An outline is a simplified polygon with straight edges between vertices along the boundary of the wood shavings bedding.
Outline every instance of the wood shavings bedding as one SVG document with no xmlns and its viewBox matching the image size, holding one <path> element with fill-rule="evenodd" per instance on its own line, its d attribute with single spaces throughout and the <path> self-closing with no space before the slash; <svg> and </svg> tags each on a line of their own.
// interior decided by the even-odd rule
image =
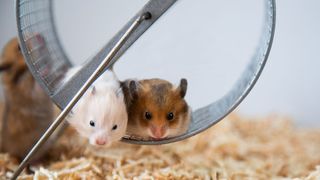
<svg viewBox="0 0 320 180">
<path fill-rule="evenodd" d="M 214 180 L 223 179 L 295 179 L 316 180 L 320 179 L 320 129 L 303 129 L 295 128 L 290 119 L 278 116 L 272 116 L 256 120 L 244 118 L 236 115 L 232 115 L 227 118 L 205 132 L 186 140 L 168 145 L 142 146 L 118 143 L 109 148 L 97 148 L 89 145 L 72 130 L 68 129 L 51 150 L 48 155 L 43 161 L 30 167 L 36 172 L 30 175 L 24 172 L 20 179 L 119 179 L 210 179 Z M 9 177 L 18 164 L 14 158 L 6 154 L 0 154 L 0 176 L 4 179 Z"/>
</svg>

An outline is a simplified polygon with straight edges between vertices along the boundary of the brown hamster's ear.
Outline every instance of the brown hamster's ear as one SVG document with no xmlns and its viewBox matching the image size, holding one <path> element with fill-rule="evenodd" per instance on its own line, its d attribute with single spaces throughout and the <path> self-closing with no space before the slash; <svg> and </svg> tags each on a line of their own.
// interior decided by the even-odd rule
<svg viewBox="0 0 320 180">
<path fill-rule="evenodd" d="M 20 44 L 19 43 L 17 48 L 20 53 L 22 53 Z"/>
<path fill-rule="evenodd" d="M 127 81 L 120 82 L 120 85 L 125 96 L 131 100 L 136 99 L 138 96 L 138 82 L 134 80 L 125 80 Z"/>
<path fill-rule="evenodd" d="M 177 90 L 181 98 L 184 98 L 186 94 L 187 90 L 187 80 L 184 78 L 183 77 L 180 81 L 180 83 L 176 90 L 176 92 Z"/>
<path fill-rule="evenodd" d="M 0 64 L 0 72 L 3 71 L 10 69 L 12 67 L 12 63 L 10 62 L 4 62 Z"/>
<path fill-rule="evenodd" d="M 123 92 L 122 88 L 118 88 L 116 91 L 116 96 L 119 97 L 123 97 Z"/>
<path fill-rule="evenodd" d="M 131 80 L 129 83 L 129 91 L 133 99 L 139 98 L 138 97 L 138 82 L 134 80 Z"/>
<path fill-rule="evenodd" d="M 120 82 L 120 86 L 122 90 L 124 97 L 125 102 L 128 108 L 132 103 L 132 102 L 138 98 L 138 82 L 134 80 L 126 80 L 122 82 Z"/>
<path fill-rule="evenodd" d="M 10 69 L 13 65 L 13 62 L 4 57 L 5 56 L 3 53 L 0 57 L 0 72 L 3 71 Z"/>
</svg>

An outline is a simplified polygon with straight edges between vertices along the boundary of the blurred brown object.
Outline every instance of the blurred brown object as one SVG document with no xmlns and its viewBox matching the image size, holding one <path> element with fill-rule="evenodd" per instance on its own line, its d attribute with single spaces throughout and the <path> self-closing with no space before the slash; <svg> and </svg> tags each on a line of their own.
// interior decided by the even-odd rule
<svg viewBox="0 0 320 180">
<path fill-rule="evenodd" d="M 54 108 L 53 104 L 48 96 L 36 82 L 26 66 L 17 38 L 14 38 L 4 47 L 1 58 L 0 65 L 0 71 L 2 71 L 2 78 L 4 93 L 4 108 L 1 123 L 2 123 L 1 142 L 1 150 L 9 153 L 20 159 L 23 158 L 40 137 L 45 130 L 52 122 L 54 115 Z M 42 153 L 38 151 L 36 159 L 40 157 Z M 45 151 L 44 147 L 41 152 Z"/>
</svg>

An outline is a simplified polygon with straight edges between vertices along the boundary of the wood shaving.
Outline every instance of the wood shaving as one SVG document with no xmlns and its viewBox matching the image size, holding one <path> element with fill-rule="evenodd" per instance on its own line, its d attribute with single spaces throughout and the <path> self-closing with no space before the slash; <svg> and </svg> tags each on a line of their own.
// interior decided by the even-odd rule
<svg viewBox="0 0 320 180">
<path fill-rule="evenodd" d="M 166 145 L 144 146 L 117 143 L 108 148 L 99 148 L 90 146 L 86 141 L 78 136 L 72 129 L 68 129 L 56 143 L 47 156 L 41 161 L 29 167 L 36 172 L 29 174 L 25 170 L 19 178 L 24 180 L 35 179 L 127 179 L 141 180 L 164 179 L 201 179 L 216 180 L 229 179 L 233 180 L 244 179 L 289 179 L 320 180 L 320 129 L 309 129 L 295 128 L 290 119 L 279 116 L 271 116 L 263 118 L 250 119 L 234 115 L 230 116 L 208 130 L 193 137 L 183 141 Z M 12 172 L 18 165 L 18 160 L 3 152 L 0 156 L 0 173 L 1 179 L 6 179 L 12 176 Z"/>
</svg>

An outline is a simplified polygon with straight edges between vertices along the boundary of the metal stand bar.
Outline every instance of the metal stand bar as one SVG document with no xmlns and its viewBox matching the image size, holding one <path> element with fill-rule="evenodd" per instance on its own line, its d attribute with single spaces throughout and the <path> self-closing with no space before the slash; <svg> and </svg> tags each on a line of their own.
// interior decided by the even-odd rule
<svg viewBox="0 0 320 180">
<path fill-rule="evenodd" d="M 29 161 L 32 157 L 41 147 L 48 139 L 55 130 L 65 119 L 65 118 L 72 109 L 74 106 L 90 86 L 103 72 L 106 68 L 111 66 L 110 62 L 115 56 L 119 50 L 124 44 L 128 39 L 132 33 L 133 33 L 143 20 L 151 19 L 151 15 L 148 11 L 137 18 L 128 29 L 125 33 L 116 44 L 94 72 L 88 79 L 72 99 L 67 105 L 56 119 L 50 126 L 34 146 L 29 152 L 22 162 L 20 164 L 16 171 L 14 173 L 12 178 L 10 179 L 17 179 L 17 178 L 23 170 L 28 164 Z"/>
</svg>

